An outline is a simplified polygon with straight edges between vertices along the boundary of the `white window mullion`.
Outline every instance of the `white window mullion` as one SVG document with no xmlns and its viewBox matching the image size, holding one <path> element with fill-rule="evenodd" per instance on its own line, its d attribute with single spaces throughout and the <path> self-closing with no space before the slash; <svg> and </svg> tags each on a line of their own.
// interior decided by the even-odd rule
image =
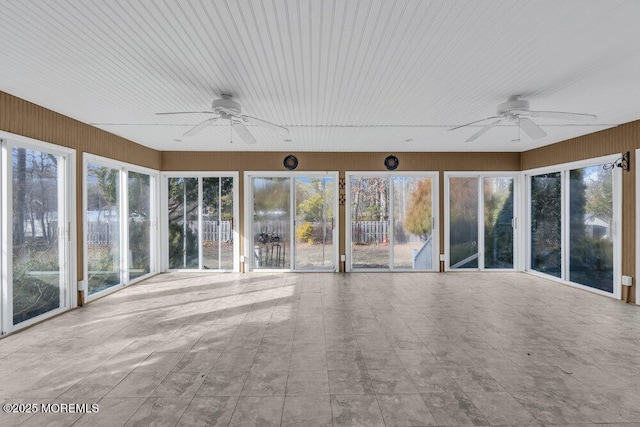
<svg viewBox="0 0 640 427">
<path fill-rule="evenodd" d="M 218 203 L 217 209 L 218 211 L 218 215 L 216 227 L 218 235 L 217 239 L 218 245 L 218 268 L 222 270 L 222 241 L 221 237 L 222 225 L 222 177 L 218 177 L 218 199 L 217 197 Z"/>
<path fill-rule="evenodd" d="M 440 244 L 439 235 L 441 230 L 439 226 L 439 174 L 435 173 L 430 176 L 431 180 L 432 196 L 432 238 L 432 270 L 439 271 L 440 267 Z"/>
<path fill-rule="evenodd" d="M 389 240 L 388 238 L 389 256 L 389 270 L 394 270 L 394 245 L 395 235 L 394 231 L 395 226 L 394 211 L 394 177 L 390 175 L 387 179 L 389 192 L 387 199 L 387 210 L 388 232 Z"/>
<path fill-rule="evenodd" d="M 120 266 L 121 284 L 126 285 L 129 281 L 129 214 L 128 191 L 128 171 L 124 168 L 120 168 L 120 184 L 119 191 L 120 189 L 119 200 L 120 210 L 119 214 L 120 218 L 120 249 L 121 253 L 120 258 Z"/>
<path fill-rule="evenodd" d="M 0 335 L 7 333 L 12 324 L 11 320 L 12 316 L 12 305 L 8 301 L 12 301 L 11 290 L 12 265 L 8 259 L 10 251 L 12 239 L 12 223 L 9 219 L 9 204 L 12 199 L 12 193 L 10 184 L 12 175 L 12 167 L 10 157 L 10 150 L 5 139 L 0 139 L 0 147 L 1 151 L 0 156 L 2 176 L 0 176 L 0 221 L 0 246 L 1 250 L 0 257 L 0 286 Z"/>
<path fill-rule="evenodd" d="M 158 180 L 156 176 L 150 174 L 150 210 L 149 214 L 150 218 L 150 243 L 150 274 L 157 273 L 159 269 L 158 264 L 158 255 L 161 249 L 158 244 L 159 229 L 158 222 L 158 194 L 159 196 Z"/>
<path fill-rule="evenodd" d="M 289 244 L 290 250 L 290 264 L 289 268 L 293 270 L 295 265 L 296 259 L 296 216 L 297 212 L 296 205 L 296 199 L 295 195 L 296 189 L 295 187 L 296 183 L 296 177 L 289 178 L 290 182 L 290 240 Z M 286 242 L 283 242 L 284 246 L 286 252 Z"/>
<path fill-rule="evenodd" d="M 67 180 L 66 178 L 67 172 L 65 160 L 63 156 L 56 156 L 58 168 L 58 174 L 57 178 L 59 183 L 57 191 L 58 205 L 58 248 L 60 263 L 59 282 L 61 286 L 60 293 L 60 307 L 69 307 L 69 288 L 70 284 L 69 261 L 69 255 L 68 251 L 69 241 L 70 225 L 68 220 L 67 197 Z"/>
<path fill-rule="evenodd" d="M 569 281 L 570 241 L 570 179 L 569 170 L 563 170 L 561 173 L 561 265 L 561 279 Z"/>
<path fill-rule="evenodd" d="M 622 218 L 622 169 L 617 167 L 613 170 L 612 183 L 612 192 L 613 214 L 614 233 L 612 234 L 613 244 L 613 290 L 614 296 L 618 299 L 622 297 L 622 286 L 621 282 L 622 278 Z M 636 246 L 636 253 L 639 250 Z M 635 303 L 638 304 L 638 298 Z M 635 214 L 638 215 L 637 209 Z"/>
<path fill-rule="evenodd" d="M 203 271 L 203 210 L 204 206 L 203 199 L 203 178 L 198 176 L 198 210 L 197 208 L 198 216 L 198 221 L 197 219 L 198 227 L 198 269 Z M 185 213 L 187 208 L 185 204 Z"/>
<path fill-rule="evenodd" d="M 484 230 L 485 226 L 484 215 L 484 176 L 478 176 L 478 228 L 477 226 L 478 234 L 477 244 L 478 264 L 478 270 L 484 270 L 484 257 L 485 245 Z"/>
</svg>

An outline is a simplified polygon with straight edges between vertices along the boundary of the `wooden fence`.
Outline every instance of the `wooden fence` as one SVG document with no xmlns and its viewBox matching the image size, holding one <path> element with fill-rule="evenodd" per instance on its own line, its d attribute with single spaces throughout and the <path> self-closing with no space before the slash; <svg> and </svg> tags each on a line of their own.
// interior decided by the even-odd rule
<svg viewBox="0 0 640 427">
<path fill-rule="evenodd" d="M 389 236 L 389 226 L 388 221 L 358 221 L 352 223 L 352 242 L 362 244 L 371 244 L 388 242 Z M 118 222 L 98 221 L 88 221 L 87 226 L 87 244 L 96 245 L 109 245 L 117 235 L 119 226 Z M 222 241 L 229 242 L 233 240 L 232 221 L 202 221 L 203 241 Z M 255 221 L 253 231 L 255 235 L 261 233 L 268 233 L 286 238 L 290 232 L 290 221 Z M 403 225 L 400 221 L 395 227 L 395 241 L 399 243 L 421 243 L 420 236 L 413 235 L 405 232 Z M 192 230 L 198 230 L 198 221 L 188 221 L 188 227 Z"/>
<path fill-rule="evenodd" d="M 89 221 L 87 224 L 87 244 L 92 245 L 108 245 L 117 240 L 117 235 L 119 231 L 119 222 L 97 221 Z M 203 237 L 203 241 L 216 241 L 221 240 L 225 242 L 230 242 L 233 238 L 232 221 L 203 221 L 202 225 Z M 188 227 L 192 230 L 198 230 L 198 221 L 188 221 Z"/>
<path fill-rule="evenodd" d="M 389 225 L 388 221 L 357 221 L 352 223 L 352 242 L 359 244 L 376 244 L 388 242 L 389 238 Z M 396 243 L 408 243 L 417 244 L 422 242 L 421 236 L 411 234 L 405 231 L 404 226 L 402 222 L 397 222 L 395 227 L 394 238 Z"/>
</svg>

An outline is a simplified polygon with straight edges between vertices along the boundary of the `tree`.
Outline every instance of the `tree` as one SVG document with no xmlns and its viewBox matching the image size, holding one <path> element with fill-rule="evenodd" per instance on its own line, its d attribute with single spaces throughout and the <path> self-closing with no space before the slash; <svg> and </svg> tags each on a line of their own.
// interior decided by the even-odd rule
<svg viewBox="0 0 640 427">
<path fill-rule="evenodd" d="M 27 207 L 26 202 L 26 149 L 22 148 L 17 149 L 16 180 L 14 194 L 14 204 L 17 208 L 17 215 L 14 216 L 13 233 L 13 245 L 20 248 L 25 242 L 24 226 Z"/>
<path fill-rule="evenodd" d="M 331 202 L 331 197 L 333 185 L 332 182 L 327 183 L 324 179 L 312 178 L 310 182 L 306 183 L 301 181 L 296 181 L 296 200 L 298 201 L 296 209 L 297 216 L 304 221 L 311 222 L 325 222 L 333 217 L 333 208 Z"/>
<path fill-rule="evenodd" d="M 584 180 L 584 169 L 575 169 L 570 171 L 569 208 L 569 228 L 570 250 L 570 266 L 572 271 L 581 271 L 585 269 L 586 252 L 588 251 L 588 244 L 585 229 L 586 197 L 586 190 L 587 186 Z"/>
<path fill-rule="evenodd" d="M 531 269 L 560 277 L 561 272 L 561 172 L 555 172 L 531 177 Z"/>
<path fill-rule="evenodd" d="M 597 171 L 591 180 L 589 185 L 586 190 L 586 212 L 604 220 L 610 222 L 613 216 L 613 174 L 611 170 L 606 170 L 599 166 Z"/>
<path fill-rule="evenodd" d="M 485 268 L 501 268 L 513 266 L 513 229 L 512 225 L 513 213 L 513 179 L 508 179 L 508 188 L 503 188 L 490 194 L 487 187 L 490 180 L 485 180 Z"/>
<path fill-rule="evenodd" d="M 412 234 L 421 236 L 422 240 L 426 240 L 431 233 L 432 229 L 432 186 L 431 179 L 423 179 L 418 182 L 410 197 L 409 207 L 405 213 L 404 226 L 405 230 Z"/>
</svg>

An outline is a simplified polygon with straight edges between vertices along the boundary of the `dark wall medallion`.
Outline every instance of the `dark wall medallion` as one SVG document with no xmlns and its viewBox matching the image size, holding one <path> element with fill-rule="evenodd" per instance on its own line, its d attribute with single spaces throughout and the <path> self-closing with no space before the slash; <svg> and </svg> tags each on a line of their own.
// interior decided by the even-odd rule
<svg viewBox="0 0 640 427">
<path fill-rule="evenodd" d="M 293 170 L 297 168 L 298 164 L 298 159 L 293 155 L 289 155 L 284 158 L 283 164 L 285 168 L 289 170 Z"/>
<path fill-rule="evenodd" d="M 397 157 L 392 155 L 386 157 L 384 163 L 385 167 L 389 170 L 395 170 L 399 165 L 399 161 Z"/>
</svg>

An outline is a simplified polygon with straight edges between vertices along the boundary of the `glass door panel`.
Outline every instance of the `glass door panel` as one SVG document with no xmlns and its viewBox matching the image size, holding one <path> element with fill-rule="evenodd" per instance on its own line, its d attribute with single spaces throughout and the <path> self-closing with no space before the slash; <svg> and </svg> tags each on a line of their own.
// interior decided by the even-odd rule
<svg viewBox="0 0 640 427">
<path fill-rule="evenodd" d="M 202 218 L 202 260 L 204 269 L 220 269 L 220 239 L 219 234 L 221 222 L 220 217 L 221 214 L 220 209 L 220 178 L 215 177 L 203 178 L 203 195 Z"/>
<path fill-rule="evenodd" d="M 451 269 L 457 269 L 478 268 L 478 205 L 479 201 L 478 186 L 478 177 L 450 177 L 449 200 L 450 205 L 449 214 L 449 228 L 450 232 L 449 251 L 449 263 Z"/>
<path fill-rule="evenodd" d="M 121 284 L 120 259 L 120 170 L 93 164 L 88 164 L 87 169 L 87 190 L 86 245 L 88 273 L 87 278 L 87 284 L 88 294 L 91 295 L 117 285 Z"/>
<path fill-rule="evenodd" d="M 484 268 L 492 269 L 513 268 L 514 243 L 513 222 L 514 215 L 513 194 L 513 177 L 484 177 Z"/>
<path fill-rule="evenodd" d="M 389 179 L 385 177 L 360 177 L 352 176 L 350 180 L 351 210 L 351 263 L 353 268 L 390 268 L 389 231 Z"/>
<path fill-rule="evenodd" d="M 530 244 L 531 260 L 531 269 L 540 272 L 560 278 L 562 273 L 561 235 L 562 237 L 561 220 L 562 209 L 561 172 L 555 172 L 546 174 L 531 176 L 531 205 L 530 217 L 531 221 L 531 237 Z"/>
<path fill-rule="evenodd" d="M 399 269 L 429 270 L 433 268 L 433 243 L 432 239 L 433 227 L 432 220 L 433 216 L 432 185 L 432 178 L 399 176 L 393 178 L 393 207 L 394 229 L 392 249 L 393 253 L 393 267 Z"/>
<path fill-rule="evenodd" d="M 59 200 L 58 157 L 47 153 L 23 148 L 13 148 L 12 153 L 13 174 L 11 183 L 13 195 L 12 207 L 13 227 L 12 257 L 13 267 L 12 285 L 13 321 L 14 325 L 61 307 L 61 290 L 64 285 L 62 278 L 63 255 L 59 251 L 58 233 L 60 206 L 64 201 Z"/>
<path fill-rule="evenodd" d="M 151 243 L 151 177 L 146 174 L 128 171 L 128 192 L 129 224 L 128 228 L 129 234 L 128 238 L 129 242 L 128 266 L 129 272 L 129 281 L 150 273 Z"/>
<path fill-rule="evenodd" d="M 570 186 L 569 191 L 569 280 L 577 283 L 608 292 L 613 292 L 613 239 L 612 234 L 613 212 L 613 174 L 611 169 L 606 170 L 598 165 L 569 171 Z"/>
<path fill-rule="evenodd" d="M 233 270 L 234 266 L 233 216 L 234 209 L 233 190 L 233 178 L 229 177 L 222 177 L 220 180 L 220 224 L 218 237 L 220 257 L 220 268 L 226 270 Z"/>
<path fill-rule="evenodd" d="M 291 212 L 291 178 L 279 177 L 252 177 L 253 208 L 253 268 L 258 269 L 276 269 L 291 268 L 290 257 L 291 248 L 287 246 L 290 244 Z"/>
<path fill-rule="evenodd" d="M 198 230 L 198 178 L 168 178 L 168 196 L 169 248 L 169 269 L 199 269 Z"/>
<path fill-rule="evenodd" d="M 334 261 L 333 230 L 334 181 L 333 177 L 296 177 L 295 181 L 296 209 L 295 258 L 295 269 L 334 269 Z"/>
</svg>

